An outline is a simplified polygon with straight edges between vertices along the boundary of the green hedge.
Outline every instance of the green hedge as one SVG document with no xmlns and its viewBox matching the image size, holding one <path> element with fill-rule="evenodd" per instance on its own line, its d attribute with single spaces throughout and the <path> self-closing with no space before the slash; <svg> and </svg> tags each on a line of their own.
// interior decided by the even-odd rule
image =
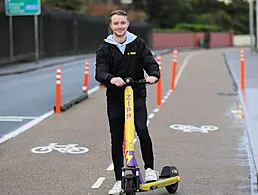
<svg viewBox="0 0 258 195">
<path fill-rule="evenodd" d="M 215 25 L 199 24 L 184 23 L 180 23 L 176 25 L 175 28 L 168 28 L 164 29 L 160 28 L 155 28 L 154 31 L 157 32 L 192 32 L 209 31 L 218 32 L 222 31 L 222 28 L 219 26 Z"/>
</svg>

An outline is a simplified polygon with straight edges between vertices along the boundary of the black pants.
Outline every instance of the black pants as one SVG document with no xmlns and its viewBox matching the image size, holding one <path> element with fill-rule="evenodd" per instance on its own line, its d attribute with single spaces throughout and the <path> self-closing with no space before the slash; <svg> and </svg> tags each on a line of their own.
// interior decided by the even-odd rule
<svg viewBox="0 0 258 195">
<path fill-rule="evenodd" d="M 111 137 L 111 150 L 112 158 L 114 166 L 115 176 L 116 180 L 121 180 L 122 172 L 121 168 L 124 166 L 124 160 L 122 148 L 123 144 L 124 136 L 124 124 L 125 120 L 124 107 L 125 106 L 121 105 L 108 104 L 107 108 Z M 153 169 L 154 165 L 154 161 L 152 143 L 148 130 L 147 125 L 147 111 L 145 99 L 138 99 L 134 101 L 134 115 L 135 129 L 140 141 L 141 152 L 144 163 L 144 167 L 145 169 L 149 168 Z"/>
</svg>

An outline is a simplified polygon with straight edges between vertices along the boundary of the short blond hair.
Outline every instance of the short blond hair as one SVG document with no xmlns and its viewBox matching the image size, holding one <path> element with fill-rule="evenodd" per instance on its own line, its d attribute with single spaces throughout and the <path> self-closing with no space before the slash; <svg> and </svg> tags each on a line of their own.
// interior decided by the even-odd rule
<svg viewBox="0 0 258 195">
<path fill-rule="evenodd" d="M 126 16 L 128 20 L 128 15 L 126 11 L 124 10 L 116 10 L 112 12 L 111 13 L 109 19 L 109 20 L 111 24 L 111 19 L 113 15 Z"/>
</svg>

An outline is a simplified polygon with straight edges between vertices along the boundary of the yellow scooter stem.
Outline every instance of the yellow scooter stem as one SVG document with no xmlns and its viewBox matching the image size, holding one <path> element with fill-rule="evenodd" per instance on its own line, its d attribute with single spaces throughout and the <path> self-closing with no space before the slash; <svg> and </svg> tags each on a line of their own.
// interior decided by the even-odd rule
<svg viewBox="0 0 258 195">
<path fill-rule="evenodd" d="M 134 101 L 133 97 L 134 97 L 133 91 L 131 86 L 127 86 L 124 93 L 125 97 L 124 101 L 125 105 L 125 146 L 125 150 L 126 162 L 128 166 L 133 166 L 134 164 L 132 160 L 134 155 L 134 132 Z"/>
</svg>

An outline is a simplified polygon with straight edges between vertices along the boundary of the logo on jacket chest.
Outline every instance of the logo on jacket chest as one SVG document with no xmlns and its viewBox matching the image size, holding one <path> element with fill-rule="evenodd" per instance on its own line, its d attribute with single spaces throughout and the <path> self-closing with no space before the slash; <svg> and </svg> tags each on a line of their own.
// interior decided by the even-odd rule
<svg viewBox="0 0 258 195">
<path fill-rule="evenodd" d="M 128 52 L 127 55 L 136 55 L 136 52 L 135 52 L 131 51 L 133 52 Z"/>
</svg>

